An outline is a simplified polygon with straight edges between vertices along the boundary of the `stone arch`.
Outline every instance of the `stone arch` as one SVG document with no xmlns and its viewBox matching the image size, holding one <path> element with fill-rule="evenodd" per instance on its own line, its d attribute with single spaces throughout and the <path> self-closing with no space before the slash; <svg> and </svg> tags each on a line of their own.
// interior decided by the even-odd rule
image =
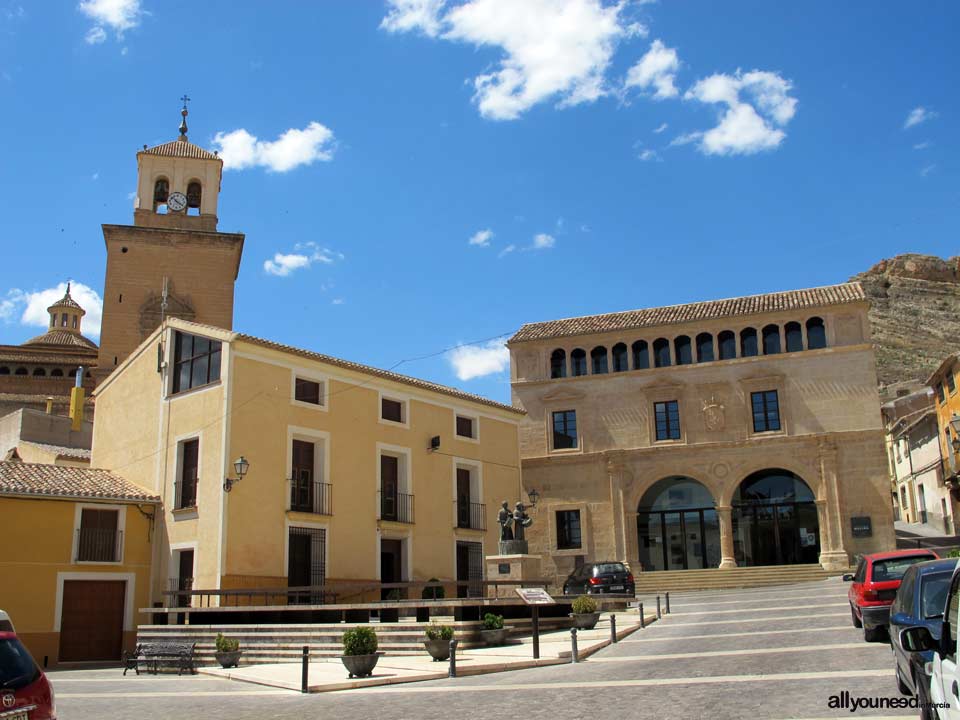
<svg viewBox="0 0 960 720">
<path fill-rule="evenodd" d="M 669 475 L 646 485 L 636 502 L 637 559 L 644 571 L 699 569 L 717 567 L 721 559 L 721 534 L 715 494 L 709 485 L 690 475 Z"/>
<path fill-rule="evenodd" d="M 819 470 L 815 467 L 803 466 L 785 457 L 777 457 L 775 460 L 771 459 L 754 463 L 750 465 L 738 467 L 736 472 L 730 473 L 717 493 L 719 506 L 730 506 L 735 492 L 743 482 L 750 476 L 765 470 L 776 469 L 787 471 L 802 479 L 811 490 L 818 501 L 823 499 L 822 485 Z"/>
</svg>

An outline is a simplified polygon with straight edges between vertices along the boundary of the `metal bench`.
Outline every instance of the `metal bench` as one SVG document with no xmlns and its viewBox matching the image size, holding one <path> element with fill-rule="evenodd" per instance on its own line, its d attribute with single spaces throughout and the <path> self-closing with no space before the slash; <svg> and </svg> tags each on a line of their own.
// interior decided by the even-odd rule
<svg viewBox="0 0 960 720">
<path fill-rule="evenodd" d="M 129 669 L 134 669 L 139 676 L 139 664 L 142 662 L 146 663 L 148 672 L 152 665 L 153 673 L 157 674 L 161 662 L 168 661 L 176 664 L 180 676 L 184 670 L 189 670 L 192 675 L 196 672 L 194 665 L 195 643 L 157 642 L 153 643 L 139 643 L 133 653 L 124 653 L 123 659 L 125 676 Z"/>
</svg>

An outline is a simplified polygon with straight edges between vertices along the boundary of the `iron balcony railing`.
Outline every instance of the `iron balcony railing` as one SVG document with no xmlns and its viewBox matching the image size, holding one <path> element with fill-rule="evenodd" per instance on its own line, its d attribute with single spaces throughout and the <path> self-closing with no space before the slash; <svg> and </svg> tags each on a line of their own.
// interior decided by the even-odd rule
<svg viewBox="0 0 960 720">
<path fill-rule="evenodd" d="M 289 494 L 289 509 L 293 511 L 325 515 L 332 515 L 332 484 L 315 481 L 294 480 L 288 480 Z"/>
<path fill-rule="evenodd" d="M 194 480 L 185 481 L 181 480 L 174 481 L 174 492 L 175 504 L 174 509 L 188 509 L 197 507 L 197 491 L 198 481 Z"/>
<path fill-rule="evenodd" d="M 93 528 L 81 528 L 76 531 L 77 536 L 76 551 L 76 562 L 121 562 L 122 546 L 123 533 L 117 530 Z"/>
<path fill-rule="evenodd" d="M 411 494 L 399 493 L 389 493 L 378 490 L 379 499 L 380 519 L 404 523 L 414 523 L 414 496 Z"/>
<path fill-rule="evenodd" d="M 457 528 L 482 530 L 486 530 L 485 518 L 486 514 L 486 508 L 485 504 L 471 502 L 462 498 L 454 501 L 456 509 L 457 524 Z"/>
<path fill-rule="evenodd" d="M 173 596 L 178 607 L 190 607 L 192 604 L 192 594 L 194 582 L 194 577 L 184 577 L 182 578 L 170 578 L 169 581 L 170 594 Z"/>
</svg>

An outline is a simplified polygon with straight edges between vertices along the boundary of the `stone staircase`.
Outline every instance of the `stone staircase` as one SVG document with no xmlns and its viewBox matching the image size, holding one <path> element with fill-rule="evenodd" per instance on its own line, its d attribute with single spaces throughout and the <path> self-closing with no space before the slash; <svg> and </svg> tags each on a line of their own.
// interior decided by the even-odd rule
<svg viewBox="0 0 960 720">
<path fill-rule="evenodd" d="M 803 565 L 739 567 L 730 569 L 716 569 L 642 572 L 635 575 L 636 591 L 638 596 L 648 595 L 663 592 L 681 592 L 714 589 L 745 588 L 785 585 L 820 580 L 839 575 L 847 571 L 827 571 L 816 564 Z"/>
</svg>

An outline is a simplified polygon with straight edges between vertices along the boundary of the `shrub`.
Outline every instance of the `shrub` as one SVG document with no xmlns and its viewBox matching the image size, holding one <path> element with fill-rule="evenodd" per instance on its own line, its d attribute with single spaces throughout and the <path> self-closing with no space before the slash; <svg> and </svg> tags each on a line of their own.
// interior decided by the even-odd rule
<svg viewBox="0 0 960 720">
<path fill-rule="evenodd" d="M 445 593 L 443 585 L 439 585 L 434 587 L 425 587 L 422 592 L 422 599 L 431 599 L 436 600 L 445 598 Z M 430 583 L 439 583 L 438 578 L 431 578 L 427 581 Z"/>
<path fill-rule="evenodd" d="M 239 648 L 239 640 L 225 637 L 222 633 L 218 633 L 215 640 L 215 645 L 216 651 L 221 653 L 230 652 L 236 652 Z"/>
<path fill-rule="evenodd" d="M 445 625 L 432 624 L 425 629 L 426 637 L 430 640 L 443 640 L 448 641 L 452 639 L 454 635 L 454 631 L 452 627 Z"/>
<path fill-rule="evenodd" d="M 960 558 L 960 548 L 956 548 L 951 550 L 947 553 L 947 557 L 950 558 Z"/>
<path fill-rule="evenodd" d="M 498 630 L 504 628 L 503 616 L 490 613 L 484 615 L 483 625 L 485 630 Z"/>
<path fill-rule="evenodd" d="M 572 604 L 572 612 L 575 614 L 589 614 L 597 611 L 597 604 L 594 599 L 586 595 L 581 595 L 574 600 Z"/>
<path fill-rule="evenodd" d="M 346 631 L 343 636 L 344 655 L 350 656 L 374 654 L 377 650 L 378 644 L 376 633 L 370 627 L 360 626 Z"/>
</svg>

